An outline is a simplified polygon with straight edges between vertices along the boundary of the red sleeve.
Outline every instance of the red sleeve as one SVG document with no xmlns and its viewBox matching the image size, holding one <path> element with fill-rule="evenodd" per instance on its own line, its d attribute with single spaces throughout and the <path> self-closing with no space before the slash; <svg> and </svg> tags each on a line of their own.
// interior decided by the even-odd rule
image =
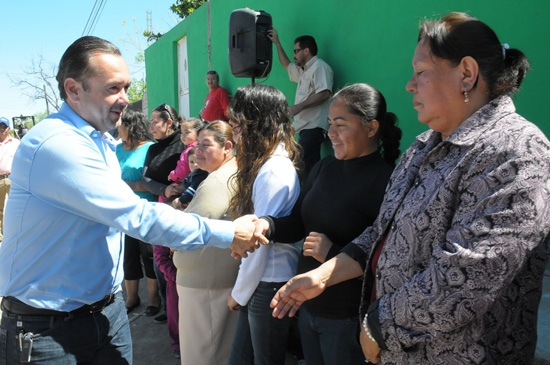
<svg viewBox="0 0 550 365">
<path fill-rule="evenodd" d="M 219 93 L 220 103 L 220 104 L 222 108 L 224 117 L 227 122 L 229 119 L 227 114 L 227 110 L 229 105 L 230 100 L 228 92 L 224 88 L 220 88 L 223 90 Z"/>
<path fill-rule="evenodd" d="M 173 282 L 175 282 L 176 278 L 177 270 L 173 263 L 172 258 L 172 253 L 170 248 L 162 246 L 154 245 L 154 254 L 156 263 L 161 272 L 163 272 L 166 280 Z"/>
</svg>

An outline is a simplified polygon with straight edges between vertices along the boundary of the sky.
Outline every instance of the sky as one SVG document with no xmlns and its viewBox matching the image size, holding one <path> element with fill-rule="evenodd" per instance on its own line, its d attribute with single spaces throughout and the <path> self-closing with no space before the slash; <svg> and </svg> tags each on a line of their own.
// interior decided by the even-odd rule
<svg viewBox="0 0 550 365">
<path fill-rule="evenodd" d="M 70 44 L 83 35 L 91 35 L 103 38 L 117 45 L 129 66 L 133 78 L 141 78 L 145 76 L 144 64 L 136 65 L 134 60 L 139 48 L 124 41 L 130 39 L 126 33 L 139 42 L 141 49 L 147 49 L 147 40 L 140 34 L 136 34 L 136 30 L 143 31 L 147 26 L 147 11 L 151 12 L 151 25 L 156 32 L 166 32 L 176 25 L 180 19 L 168 9 L 176 0 L 103 0 L 103 6 L 93 27 L 89 33 L 91 22 L 86 26 L 95 4 L 97 9 L 101 0 L 86 0 L 58 0 L 52 1 L 26 0 L 2 0 L 1 9 L 3 34 L 0 38 L 0 116 L 11 118 L 15 116 L 28 115 L 46 111 L 46 104 L 44 100 L 36 102 L 23 95 L 22 90 L 12 84 L 7 75 L 20 78 L 25 76 L 23 71 L 30 69 L 33 61 L 43 57 L 45 61 L 57 66 L 61 57 Z M 126 18 L 126 27 L 122 25 Z"/>
</svg>

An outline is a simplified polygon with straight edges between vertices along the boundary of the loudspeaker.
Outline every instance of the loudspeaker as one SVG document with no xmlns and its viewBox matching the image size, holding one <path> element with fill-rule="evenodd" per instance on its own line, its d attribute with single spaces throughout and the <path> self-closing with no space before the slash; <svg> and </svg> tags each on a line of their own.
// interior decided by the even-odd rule
<svg viewBox="0 0 550 365">
<path fill-rule="evenodd" d="M 267 76 L 271 70 L 272 64 L 272 42 L 267 36 L 267 31 L 272 28 L 272 20 L 271 15 L 263 11 L 257 11 L 247 8 L 233 10 L 230 16 L 229 27 L 229 60 L 231 73 L 236 77 L 257 77 L 262 78 Z"/>
</svg>

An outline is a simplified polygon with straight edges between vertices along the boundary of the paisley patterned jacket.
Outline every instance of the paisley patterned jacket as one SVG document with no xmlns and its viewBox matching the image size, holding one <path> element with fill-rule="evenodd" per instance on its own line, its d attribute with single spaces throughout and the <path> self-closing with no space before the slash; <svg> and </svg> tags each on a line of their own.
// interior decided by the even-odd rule
<svg viewBox="0 0 550 365">
<path fill-rule="evenodd" d="M 543 275 L 550 251 L 550 143 L 540 130 L 515 112 L 514 104 L 507 95 L 491 101 L 466 120 L 443 142 L 439 133 L 432 131 L 423 132 L 403 155 L 390 180 L 379 216 L 375 223 L 353 242 L 367 254 L 361 317 L 369 308 L 372 279 L 376 286 L 377 299 L 370 307 L 369 324 L 374 328 L 382 349 L 382 364 L 532 364 L 536 347 L 537 312 L 541 296 Z M 376 279 L 370 273 L 370 256 L 384 235 L 386 239 L 376 270 Z"/>
</svg>

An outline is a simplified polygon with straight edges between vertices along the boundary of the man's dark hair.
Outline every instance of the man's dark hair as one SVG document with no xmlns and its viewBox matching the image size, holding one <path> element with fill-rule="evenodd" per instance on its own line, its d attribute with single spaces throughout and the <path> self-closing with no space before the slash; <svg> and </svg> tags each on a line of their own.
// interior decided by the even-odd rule
<svg viewBox="0 0 550 365">
<path fill-rule="evenodd" d="M 66 101 L 67 95 L 64 88 L 64 83 L 67 78 L 72 78 L 82 83 L 85 90 L 87 89 L 86 80 L 93 76 L 95 71 L 89 61 L 93 55 L 100 53 L 105 53 L 117 55 L 121 55 L 120 50 L 113 44 L 101 38 L 90 36 L 86 36 L 78 39 L 66 50 L 61 59 L 58 72 L 56 77 L 61 98 Z"/>
<path fill-rule="evenodd" d="M 318 48 L 315 39 L 311 36 L 307 35 L 303 35 L 295 39 L 294 43 L 300 45 L 298 46 L 302 49 L 309 48 L 310 52 L 312 56 L 316 56 L 318 51 Z"/>
<path fill-rule="evenodd" d="M 219 76 L 218 72 L 214 70 L 211 70 L 207 72 L 207 75 L 212 75 L 216 76 L 217 80 L 219 80 Z"/>
</svg>

